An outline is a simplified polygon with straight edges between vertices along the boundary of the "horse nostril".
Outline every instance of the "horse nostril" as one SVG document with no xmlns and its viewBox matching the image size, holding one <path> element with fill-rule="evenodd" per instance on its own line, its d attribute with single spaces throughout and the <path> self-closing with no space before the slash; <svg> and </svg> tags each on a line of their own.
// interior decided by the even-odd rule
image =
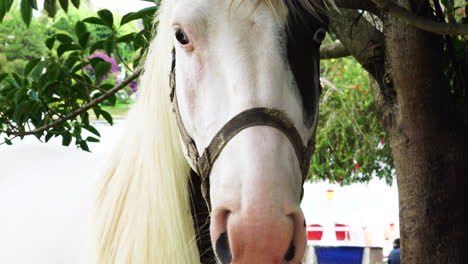
<svg viewBox="0 0 468 264">
<path fill-rule="evenodd" d="M 295 248 L 294 243 L 292 240 L 289 248 L 287 252 L 286 253 L 285 257 L 284 257 L 286 261 L 292 261 L 290 260 L 294 259 L 295 255 Z"/>
<path fill-rule="evenodd" d="M 223 264 L 228 264 L 232 262 L 232 256 L 230 248 L 229 240 L 227 232 L 225 232 L 221 234 L 216 243 L 216 254 L 218 258 L 221 262 Z"/>
</svg>

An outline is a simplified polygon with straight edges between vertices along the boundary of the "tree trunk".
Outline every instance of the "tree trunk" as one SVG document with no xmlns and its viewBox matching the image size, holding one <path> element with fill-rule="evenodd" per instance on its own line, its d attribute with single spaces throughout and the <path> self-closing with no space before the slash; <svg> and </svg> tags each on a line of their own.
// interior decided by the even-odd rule
<svg viewBox="0 0 468 264">
<path fill-rule="evenodd" d="M 381 17 L 384 23 L 384 36 L 369 23 L 362 19 L 356 10 L 341 9 L 339 13 L 331 14 L 331 28 L 343 44 L 371 75 L 371 85 L 376 102 L 379 121 L 389 135 L 395 164 L 399 191 L 400 211 L 400 224 L 402 251 L 402 263 L 409 264 L 441 263 L 446 264 L 468 263 L 468 234 L 465 230 L 468 223 L 464 218 L 468 201 L 468 114 L 463 114 L 461 108 L 457 106 L 445 75 L 447 57 L 442 37 L 416 29 L 379 11 L 375 13 Z M 429 17 L 433 16 L 427 0 L 394 0 L 397 4 L 410 10 L 417 15 Z"/>
<path fill-rule="evenodd" d="M 466 212 L 467 199 L 464 193 L 467 189 L 468 163 L 467 126 L 450 95 L 449 84 L 444 75 L 444 48 L 441 36 L 421 31 L 404 23 L 397 19 L 387 16 L 384 20 L 387 70 L 388 70 L 386 85 L 394 87 L 396 98 L 392 122 L 383 123 L 390 138 L 396 169 L 400 204 L 400 222 L 402 253 L 402 263 L 468 263 L 468 237 L 465 229 L 468 222 L 463 219 Z M 407 8 L 420 15 L 426 15 L 430 11 L 427 1 L 414 1 L 413 5 L 406 0 L 397 0 L 398 4 Z"/>
</svg>

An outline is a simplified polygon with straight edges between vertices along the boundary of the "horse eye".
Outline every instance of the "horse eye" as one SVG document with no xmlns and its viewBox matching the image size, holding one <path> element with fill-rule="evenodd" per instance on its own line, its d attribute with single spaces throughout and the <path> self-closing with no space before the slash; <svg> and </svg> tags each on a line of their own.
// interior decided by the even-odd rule
<svg viewBox="0 0 468 264">
<path fill-rule="evenodd" d="M 315 33 L 313 38 L 314 40 L 317 44 L 321 44 L 325 38 L 326 34 L 326 32 L 323 28 L 319 28 Z"/>
<path fill-rule="evenodd" d="M 175 33 L 175 36 L 178 42 L 182 45 L 188 45 L 190 42 L 186 34 L 183 30 L 179 29 L 177 29 Z"/>
</svg>

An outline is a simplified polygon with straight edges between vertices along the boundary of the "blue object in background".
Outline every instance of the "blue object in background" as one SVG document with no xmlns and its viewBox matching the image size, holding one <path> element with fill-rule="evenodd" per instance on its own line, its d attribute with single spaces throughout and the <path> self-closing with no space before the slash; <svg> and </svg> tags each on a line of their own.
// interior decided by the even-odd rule
<svg viewBox="0 0 468 264">
<path fill-rule="evenodd" d="M 315 249 L 318 263 L 321 264 L 361 264 L 363 259 L 364 247 L 341 246 L 343 247 L 320 247 L 316 246 Z"/>
</svg>

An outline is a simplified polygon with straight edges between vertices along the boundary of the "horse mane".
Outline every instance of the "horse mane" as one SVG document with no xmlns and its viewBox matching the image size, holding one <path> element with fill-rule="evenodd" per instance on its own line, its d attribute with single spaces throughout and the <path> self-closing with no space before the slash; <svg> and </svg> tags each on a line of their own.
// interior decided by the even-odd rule
<svg viewBox="0 0 468 264">
<path fill-rule="evenodd" d="M 257 6 L 263 3 L 271 9 L 274 13 L 277 19 L 283 20 L 287 17 L 289 12 L 293 14 L 298 14 L 308 13 L 320 18 L 320 15 L 326 14 L 329 9 L 337 9 L 334 0 L 258 0 L 255 6 Z"/>
<path fill-rule="evenodd" d="M 201 263 L 195 239 L 195 233 L 190 212 L 189 181 L 189 168 L 182 151 L 176 123 L 169 97 L 169 74 L 171 65 L 172 33 L 169 23 L 173 1 L 164 1 L 159 13 L 159 27 L 157 35 L 150 45 L 144 66 L 144 72 L 140 79 L 140 88 L 138 100 L 129 114 L 123 137 L 114 152 L 100 184 L 97 200 L 93 232 L 95 236 L 91 263 Z"/>
<path fill-rule="evenodd" d="M 200 263 L 200 256 L 196 243 L 191 213 L 189 166 L 183 154 L 177 125 L 170 100 L 169 75 L 172 59 L 172 30 L 169 23 L 174 0 L 164 0 L 158 13 L 158 33 L 150 45 L 144 65 L 144 72 L 140 78 L 140 89 L 138 99 L 129 114 L 122 138 L 116 147 L 98 187 L 99 188 L 91 231 L 92 237 L 90 263 L 114 264 L 133 263 Z M 264 3 L 274 11 L 276 16 L 285 16 L 288 11 L 284 0 L 259 0 L 258 4 Z M 292 2 L 296 1 L 304 8 L 313 12 L 318 9 L 320 0 L 286 0 Z"/>
</svg>

